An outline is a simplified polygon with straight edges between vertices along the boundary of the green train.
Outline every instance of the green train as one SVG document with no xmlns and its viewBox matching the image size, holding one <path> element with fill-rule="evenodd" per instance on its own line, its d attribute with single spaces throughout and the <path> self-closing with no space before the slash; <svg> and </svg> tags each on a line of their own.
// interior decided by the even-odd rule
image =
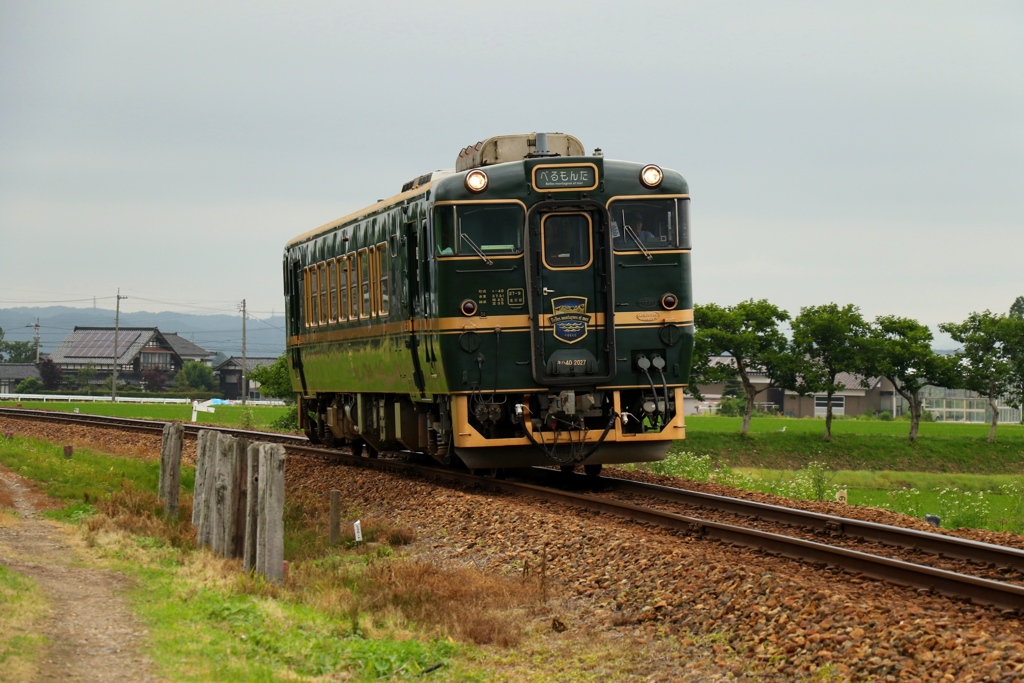
<svg viewBox="0 0 1024 683">
<path fill-rule="evenodd" d="M 537 465 L 583 466 L 588 473 L 600 472 L 601 464 L 661 460 L 672 441 L 685 436 L 683 390 L 689 379 L 693 337 L 688 184 L 679 173 L 655 165 L 606 159 L 599 148 L 588 156 L 578 138 L 559 133 L 496 136 L 460 151 L 455 168 L 414 177 L 398 194 L 292 239 L 284 251 L 287 347 L 300 424 L 311 441 L 374 455 L 381 450 L 424 453 L 443 463 L 482 470 Z"/>
</svg>

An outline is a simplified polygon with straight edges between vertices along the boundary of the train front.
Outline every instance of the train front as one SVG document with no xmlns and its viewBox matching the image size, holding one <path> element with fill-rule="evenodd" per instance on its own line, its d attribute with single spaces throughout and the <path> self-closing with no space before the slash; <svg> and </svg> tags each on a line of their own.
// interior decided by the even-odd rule
<svg viewBox="0 0 1024 683">
<path fill-rule="evenodd" d="M 661 460 L 673 440 L 685 438 L 683 389 L 688 381 L 693 340 L 687 184 L 680 174 L 651 165 L 605 159 L 599 155 L 558 155 L 549 151 L 542 133 L 526 158 L 471 166 L 437 184 L 433 212 L 438 300 L 436 334 L 448 383 L 454 452 L 471 468 L 582 464 L 591 472 L 601 464 Z"/>
</svg>

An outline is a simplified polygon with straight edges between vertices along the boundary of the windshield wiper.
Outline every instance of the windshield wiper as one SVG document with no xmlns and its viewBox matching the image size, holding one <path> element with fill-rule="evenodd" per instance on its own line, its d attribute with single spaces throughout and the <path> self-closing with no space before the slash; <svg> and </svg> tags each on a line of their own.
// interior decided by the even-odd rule
<svg viewBox="0 0 1024 683">
<path fill-rule="evenodd" d="M 461 239 L 469 243 L 472 250 L 489 266 L 494 264 L 475 243 L 475 242 L 464 233 L 463 232 L 460 236 Z"/>
<path fill-rule="evenodd" d="M 644 246 L 630 225 L 625 225 L 624 230 L 629 237 L 631 238 L 641 251 L 647 260 L 651 260 L 653 257 Z"/>
</svg>

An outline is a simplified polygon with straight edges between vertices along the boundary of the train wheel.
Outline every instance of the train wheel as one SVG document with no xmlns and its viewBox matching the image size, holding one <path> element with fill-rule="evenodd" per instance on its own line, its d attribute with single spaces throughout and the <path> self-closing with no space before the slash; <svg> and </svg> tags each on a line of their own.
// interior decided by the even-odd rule
<svg viewBox="0 0 1024 683">
<path fill-rule="evenodd" d="M 589 464 L 584 466 L 584 472 L 587 476 L 594 477 L 599 476 L 602 470 L 602 464 Z"/>
<path fill-rule="evenodd" d="M 575 465 L 561 465 L 560 470 L 562 473 L 569 474 L 573 473 L 575 470 Z"/>
<path fill-rule="evenodd" d="M 353 440 L 351 443 L 351 451 L 353 456 L 357 457 L 361 457 L 363 451 L 363 447 L 365 442 L 361 440 Z"/>
<path fill-rule="evenodd" d="M 318 445 L 320 444 L 320 439 L 315 429 L 311 428 L 305 428 L 304 433 L 311 444 Z"/>
<path fill-rule="evenodd" d="M 367 445 L 367 457 L 372 459 L 376 459 L 378 457 L 378 453 L 377 449 L 372 446 Z"/>
</svg>

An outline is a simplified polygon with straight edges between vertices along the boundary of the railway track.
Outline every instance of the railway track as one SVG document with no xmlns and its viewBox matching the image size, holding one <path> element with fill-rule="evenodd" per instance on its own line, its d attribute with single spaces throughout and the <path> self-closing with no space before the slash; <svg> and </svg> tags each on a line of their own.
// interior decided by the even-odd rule
<svg viewBox="0 0 1024 683">
<path fill-rule="evenodd" d="M 525 472 L 521 478 L 505 480 L 387 458 L 370 459 L 308 445 L 303 437 L 188 424 L 185 432 L 193 436 L 201 429 L 214 429 L 242 437 L 281 442 L 294 453 L 334 460 L 347 465 L 367 467 L 531 497 L 624 518 L 633 522 L 661 527 L 685 536 L 714 539 L 798 560 L 841 568 L 852 573 L 999 608 L 1009 613 L 1024 614 L 1024 586 L 965 572 L 979 564 L 1024 575 L 1024 551 L 966 539 L 716 495 L 608 477 L 587 477 L 538 468 Z M 159 433 L 165 423 L 157 421 L 2 408 L 0 416 Z M 855 543 L 870 543 L 873 549 L 882 545 L 937 557 L 961 559 L 965 571 L 954 571 L 855 549 Z M 690 506 L 702 517 L 650 506 L 651 498 L 659 504 Z M 768 522 L 801 530 L 804 537 L 756 527 Z M 847 548 L 805 537 L 810 534 L 845 537 Z M 729 523 L 708 518 L 724 514 L 734 517 Z M 642 505 L 620 499 L 629 496 L 644 500 Z M 735 523 L 737 519 L 750 520 L 752 524 Z"/>
</svg>

